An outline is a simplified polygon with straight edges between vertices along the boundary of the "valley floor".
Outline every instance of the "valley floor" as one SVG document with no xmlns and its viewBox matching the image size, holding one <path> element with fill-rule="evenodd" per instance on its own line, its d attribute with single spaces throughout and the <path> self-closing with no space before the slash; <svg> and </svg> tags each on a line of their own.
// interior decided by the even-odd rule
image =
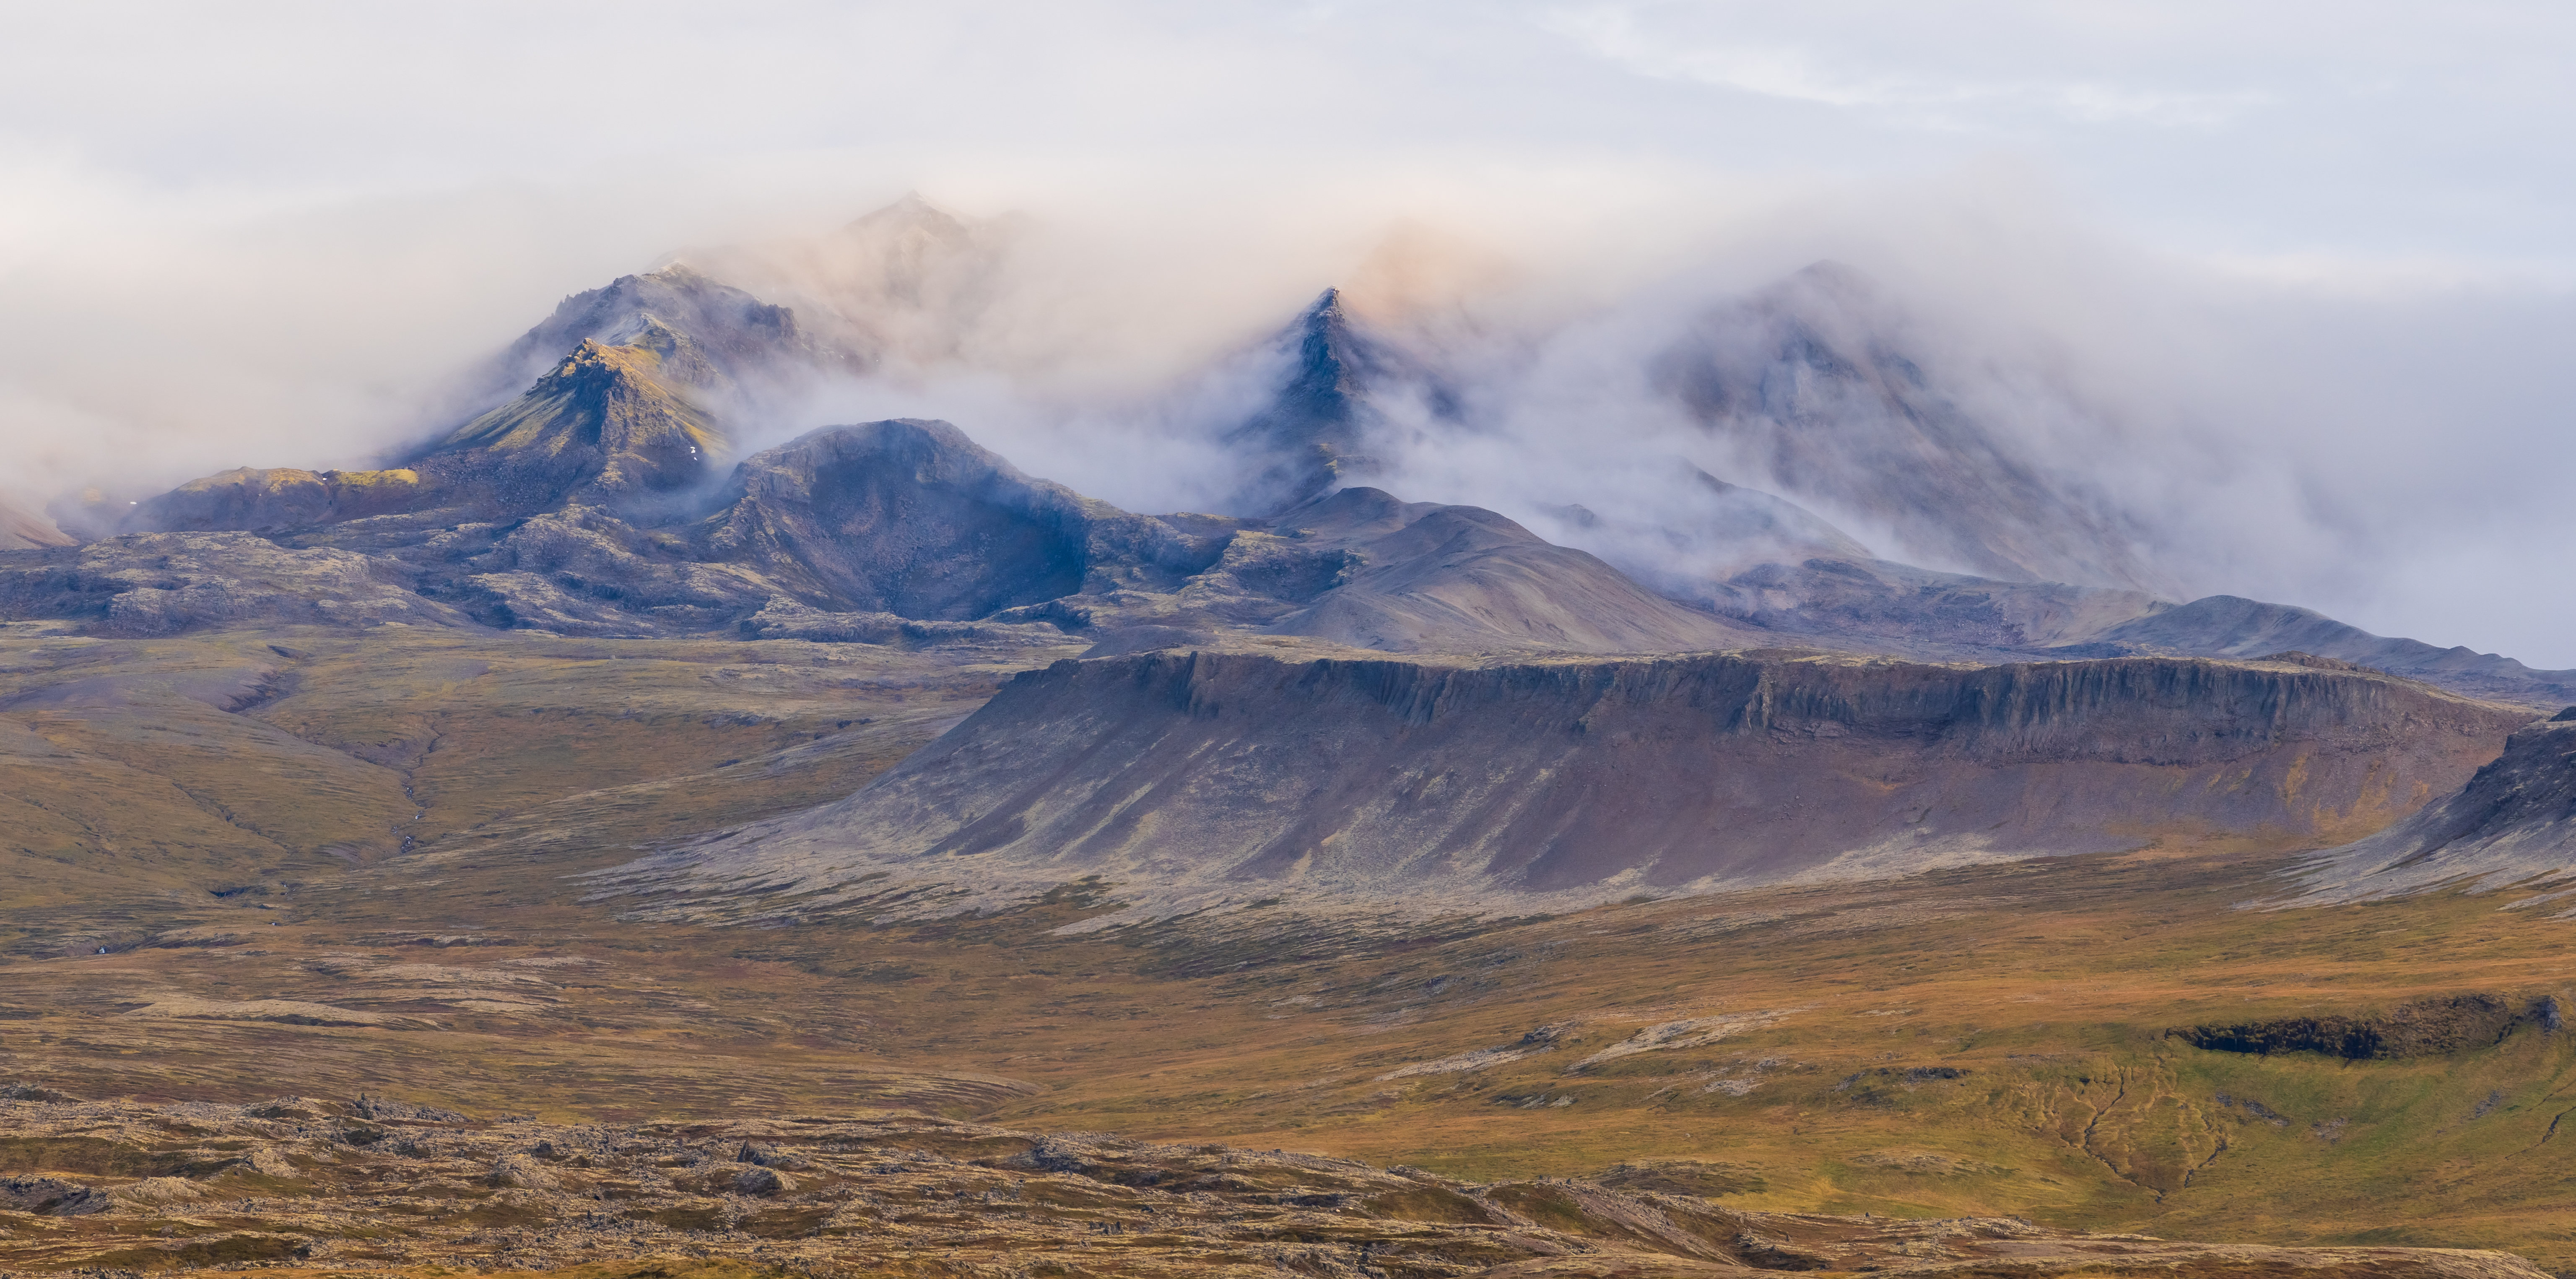
<svg viewBox="0 0 2576 1279">
<path fill-rule="evenodd" d="M 1115 900 L 1114 885 L 1077 885 L 1005 913 L 920 923 L 829 917 L 758 930 L 630 921 L 580 877 L 663 842 L 844 794 L 976 706 L 1004 673 L 1064 652 L 900 652 L 857 645 L 576 640 L 383 628 L 374 633 L 100 641 L 17 627 L 0 650 L 0 802 L 11 806 L 1 849 L 0 1082 L 73 1097 L 158 1103 L 371 1096 L 542 1125 L 716 1125 L 789 1114 L 855 1120 L 890 1110 L 1007 1127 L 1314 1154 L 1486 1185 L 1677 1160 L 1695 1193 L 1730 1211 L 2026 1218 L 2041 1227 L 2244 1243 L 2502 1248 L 2571 1269 L 2576 1043 L 2547 1016 L 2505 1022 L 2495 1038 L 2409 1057 L 2257 1056 L 2193 1047 L 2172 1030 L 2379 1011 L 2432 996 L 2489 995 L 2511 1010 L 2575 991 L 2566 921 L 2463 895 L 2293 911 L 2251 910 L 2292 850 L 2179 846 L 1948 871 L 1887 883 L 1765 889 L 1507 921 L 1312 916 L 1288 906 L 1084 932 Z M 45 1174 L 47 1154 L 12 1147 L 0 1177 Z"/>
</svg>

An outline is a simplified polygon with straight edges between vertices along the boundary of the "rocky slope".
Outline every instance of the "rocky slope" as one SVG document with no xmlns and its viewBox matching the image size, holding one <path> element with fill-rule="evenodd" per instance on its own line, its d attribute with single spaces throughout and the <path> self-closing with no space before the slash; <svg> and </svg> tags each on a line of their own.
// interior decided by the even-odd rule
<svg viewBox="0 0 2576 1279">
<path fill-rule="evenodd" d="M 2299 904 L 2374 899 L 2449 888 L 2486 892 L 2518 887 L 2542 892 L 2541 902 L 2563 897 L 2565 879 L 2576 872 L 2576 706 L 2548 720 L 2532 723 L 2511 735 L 2501 756 L 2478 771 L 2464 786 L 2382 832 L 2320 855 L 2299 872 L 2303 889 L 2293 900 Z"/>
<path fill-rule="evenodd" d="M 848 800 L 639 862 L 611 879 L 618 891 L 678 891 L 671 913 L 953 908 L 1007 901 L 1092 876 L 1151 914 L 1293 894 L 1303 903 L 1354 902 L 1415 912 L 1549 910 L 1619 898 L 1793 880 L 1874 877 L 2003 858 L 2113 850 L 2194 838 L 2318 842 L 2378 828 L 2468 777 L 2527 716 L 2373 673 L 2300 664 L 2131 659 L 1969 669 L 1760 654 L 1652 661 L 1463 666 L 1196 653 L 1067 662 L 1017 677 L 969 721 Z"/>
</svg>

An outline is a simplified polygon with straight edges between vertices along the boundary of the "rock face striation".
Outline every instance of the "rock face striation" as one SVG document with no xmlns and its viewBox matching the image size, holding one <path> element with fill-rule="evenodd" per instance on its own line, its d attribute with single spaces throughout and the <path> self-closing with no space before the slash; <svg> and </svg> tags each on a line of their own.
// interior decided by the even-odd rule
<svg viewBox="0 0 2576 1279">
<path fill-rule="evenodd" d="M 2320 854 L 2298 872 L 2303 887 L 2287 905 L 2393 897 L 2453 887 L 2479 892 L 2533 886 L 2555 900 L 2568 877 L 2576 874 L 2576 706 L 2552 718 L 2522 727 L 2509 738 L 2501 756 L 2477 771 L 2460 789 L 2373 836 Z"/>
<path fill-rule="evenodd" d="M 1465 666 L 1390 661 L 1283 662 L 1256 655 L 1166 653 L 1058 664 L 1017 677 L 975 716 L 850 799 L 627 867 L 617 882 L 711 894 L 810 894 L 797 907 L 915 892 L 911 910 L 972 884 L 977 901 L 1004 900 L 1094 876 L 1149 911 L 1171 911 L 1279 895 L 1431 912 L 1555 909 L 1625 896 L 1810 879 L 1859 878 L 1998 859 L 2133 848 L 2163 840 L 2323 841 L 2375 828 L 2411 810 L 2481 765 L 2525 715 L 2374 673 L 2288 664 L 2140 658 L 1966 669 L 1761 653 L 1644 661 Z"/>
</svg>

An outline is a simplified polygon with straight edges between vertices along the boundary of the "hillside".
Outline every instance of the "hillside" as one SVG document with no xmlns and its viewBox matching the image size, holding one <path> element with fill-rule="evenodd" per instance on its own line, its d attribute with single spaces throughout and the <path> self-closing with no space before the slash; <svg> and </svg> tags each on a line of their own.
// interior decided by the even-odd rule
<svg viewBox="0 0 2576 1279">
<path fill-rule="evenodd" d="M 2360 841 L 2320 853 L 2302 869 L 2296 901 L 2305 904 L 2361 900 L 2456 888 L 2482 893 L 2516 889 L 2538 894 L 2517 905 L 2557 901 L 2576 866 L 2576 706 L 2548 720 L 2527 725 L 2508 739 L 2502 755 L 2478 771 L 2466 784 L 2405 820 Z"/>
<path fill-rule="evenodd" d="M 780 893 L 798 915 L 832 909 L 948 910 L 1013 901 L 1074 880 L 1096 880 L 1153 914 L 1293 895 L 1306 909 L 1345 904 L 1417 914 L 1555 911 L 1637 894 L 1686 894 L 1754 884 L 1891 876 L 1984 861 L 2216 840 L 2293 846 L 2374 830 L 2458 784 L 2529 715 L 2366 672 L 2295 664 L 2136 659 L 1964 669 L 1771 654 L 1638 661 L 1466 666 L 1194 652 L 1067 662 L 1017 676 L 967 722 L 850 799 L 640 863 L 614 878 L 628 890 L 680 893 L 660 914 L 761 912 Z"/>
</svg>

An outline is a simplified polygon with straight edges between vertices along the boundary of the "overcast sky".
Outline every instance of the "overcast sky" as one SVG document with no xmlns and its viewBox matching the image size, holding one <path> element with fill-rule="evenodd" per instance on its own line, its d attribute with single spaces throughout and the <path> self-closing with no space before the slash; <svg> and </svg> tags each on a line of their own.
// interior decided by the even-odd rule
<svg viewBox="0 0 2576 1279">
<path fill-rule="evenodd" d="M 1980 208 L 1994 214 L 1961 269 L 1982 269 L 2026 235 L 2040 252 L 2117 260 L 2117 274 L 2270 283 L 2270 316 L 2361 315 L 2350 332 L 2316 324 L 2303 383 L 2262 388 L 2286 412 L 2339 397 L 2393 406 L 2345 441 L 2307 422 L 2283 447 L 2439 458 L 2437 466 L 2320 461 L 2317 501 L 2352 522 L 2420 497 L 2405 533 L 2369 542 L 2367 572 L 2246 578 L 2374 628 L 2576 667 L 2571 425 L 2559 379 L 2575 357 L 2576 6 L 2544 3 L 1652 4 L 613 4 L 7 4 L 0 69 L 0 429 L 13 443 L 0 486 L 28 496 L 121 475 L 159 482 L 231 464 L 354 464 L 411 421 L 429 381 L 520 331 L 560 298 L 684 246 L 838 221 L 914 187 L 956 208 L 1203 228 L 1140 294 L 1163 306 L 1233 269 L 1261 288 L 1229 309 L 1213 284 L 1194 303 L 1242 325 L 1385 218 L 1454 225 L 1511 254 L 1560 241 L 1566 270 L 1642 271 L 1611 239 L 1685 243 L 1820 207 L 1923 260 L 1924 278 Z"/>
</svg>

